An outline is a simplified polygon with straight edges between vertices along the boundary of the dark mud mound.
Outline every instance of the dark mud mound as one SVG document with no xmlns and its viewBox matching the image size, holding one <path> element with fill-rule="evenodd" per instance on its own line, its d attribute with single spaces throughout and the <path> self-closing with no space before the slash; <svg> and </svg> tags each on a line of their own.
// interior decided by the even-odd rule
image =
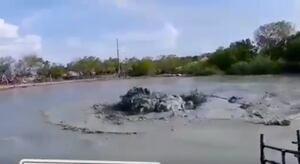
<svg viewBox="0 0 300 164">
<path fill-rule="evenodd" d="M 145 114 L 153 112 L 160 113 L 162 112 L 191 110 L 196 109 L 196 107 L 201 105 L 202 103 L 206 101 L 206 96 L 196 90 L 184 95 L 175 95 L 167 94 L 159 92 L 152 92 L 146 88 L 140 88 L 134 87 L 128 91 L 125 95 L 121 96 L 121 101 L 111 108 L 117 111 L 121 111 L 128 115 Z"/>
</svg>

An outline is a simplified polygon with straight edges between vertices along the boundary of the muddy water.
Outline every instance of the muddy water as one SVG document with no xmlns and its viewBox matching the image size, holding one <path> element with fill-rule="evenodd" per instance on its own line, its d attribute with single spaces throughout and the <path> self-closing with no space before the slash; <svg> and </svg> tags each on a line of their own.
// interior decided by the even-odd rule
<svg viewBox="0 0 300 164">
<path fill-rule="evenodd" d="M 48 158 L 71 159 L 112 160 L 130 160 L 157 161 L 168 164 L 198 163 L 211 164 L 219 163 L 226 164 L 248 164 L 258 163 L 259 153 L 259 142 L 258 138 L 260 133 L 265 133 L 267 142 L 280 146 L 294 148 L 295 146 L 290 144 L 291 140 L 295 139 L 295 130 L 300 128 L 300 121 L 293 121 L 290 127 L 272 127 L 247 123 L 235 120 L 215 120 L 203 119 L 198 121 L 174 120 L 167 122 L 148 122 L 136 127 L 145 132 L 136 136 L 102 135 L 81 134 L 61 130 L 57 127 L 49 123 L 49 118 L 45 117 L 43 113 L 47 113 L 51 115 L 50 121 L 55 122 L 61 120 L 84 122 L 85 116 L 91 112 L 89 107 L 95 103 L 110 103 L 118 101 L 119 95 L 124 93 L 133 86 L 141 86 L 148 87 L 153 90 L 171 93 L 179 93 L 197 88 L 201 91 L 227 97 L 234 95 L 245 97 L 250 100 L 262 95 L 267 91 L 280 95 L 284 101 L 296 103 L 300 100 L 300 90 L 299 86 L 300 78 L 284 76 L 249 76 L 245 77 L 231 76 L 222 77 L 217 76 L 209 77 L 187 78 L 155 78 L 132 80 L 103 81 L 84 83 L 76 83 L 52 86 L 35 87 L 2 91 L 0 93 L 0 163 L 16 163 L 23 158 Z M 280 156 L 274 152 L 268 152 L 267 156 L 275 159 Z M 215 105 L 216 110 L 224 108 L 221 106 Z M 289 162 L 294 163 L 295 159 Z"/>
</svg>

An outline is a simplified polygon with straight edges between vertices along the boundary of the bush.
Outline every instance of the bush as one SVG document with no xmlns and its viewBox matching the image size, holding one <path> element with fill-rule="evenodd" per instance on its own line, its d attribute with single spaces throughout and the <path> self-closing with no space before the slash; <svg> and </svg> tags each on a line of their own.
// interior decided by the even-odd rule
<svg viewBox="0 0 300 164">
<path fill-rule="evenodd" d="M 234 64 L 233 64 L 227 73 L 230 74 L 242 75 L 245 74 L 250 74 L 250 66 L 248 62 L 242 61 Z"/>
<path fill-rule="evenodd" d="M 72 62 L 68 64 L 69 71 L 70 70 L 78 72 L 82 72 L 84 77 L 90 77 L 93 73 L 94 72 L 100 72 L 101 70 L 101 62 L 99 58 L 97 57 L 91 56 L 87 56 Z"/>
<path fill-rule="evenodd" d="M 183 62 L 185 61 L 181 59 L 180 58 L 175 56 L 176 55 L 170 55 L 168 56 L 163 56 L 159 59 L 155 61 L 156 69 L 158 74 L 172 74 L 176 72 L 176 68 L 182 65 L 182 61 Z"/>
<path fill-rule="evenodd" d="M 255 46 L 251 41 L 250 39 L 245 39 L 247 40 L 243 40 L 231 43 L 229 47 L 224 49 L 225 48 L 220 48 L 210 56 L 208 62 L 212 64 L 217 66 L 220 69 L 226 72 L 230 69 L 232 65 L 238 62 L 244 61 L 245 62 L 252 60 L 257 54 L 257 50 Z"/>
<path fill-rule="evenodd" d="M 220 69 L 224 71 L 228 70 L 231 66 L 233 64 L 237 61 L 229 49 L 224 49 L 220 48 L 210 56 L 208 61 L 210 64 L 215 65 Z"/>
<path fill-rule="evenodd" d="M 155 66 L 152 60 L 142 60 L 138 62 L 134 64 L 133 63 L 131 70 L 129 71 L 129 75 L 132 76 L 136 76 L 151 75 L 155 74 Z"/>
<path fill-rule="evenodd" d="M 181 68 L 179 71 L 180 73 L 193 75 L 197 76 L 198 75 L 207 75 L 220 74 L 221 72 L 217 67 L 209 64 L 210 63 L 204 62 L 199 61 L 197 62 L 193 62 L 189 63 Z"/>
<path fill-rule="evenodd" d="M 299 73 L 300 71 L 300 63 L 298 62 L 283 62 L 282 65 L 282 69 L 284 73 Z"/>
<path fill-rule="evenodd" d="M 59 79 L 63 77 L 65 73 L 65 70 L 63 66 L 55 66 L 51 68 L 50 69 L 50 73 L 52 77 L 52 78 L 57 79 Z"/>
<path fill-rule="evenodd" d="M 276 74 L 280 73 L 281 69 L 281 68 L 280 64 L 276 61 L 271 60 L 269 57 L 261 56 L 261 55 L 254 58 L 254 59 L 249 62 L 240 62 L 233 64 L 227 73 L 230 74 L 237 74 L 241 75 L 254 74 L 252 75 L 259 74 Z"/>
<path fill-rule="evenodd" d="M 283 56 L 283 57 L 287 62 L 291 62 L 292 63 L 298 61 L 299 63 L 300 59 L 300 32 L 296 34 L 297 35 L 292 36 L 288 39 L 286 43 L 285 52 Z"/>
<path fill-rule="evenodd" d="M 280 73 L 281 69 L 281 68 L 280 64 L 276 61 L 271 60 L 269 57 L 257 56 L 254 60 L 249 63 L 249 70 L 251 74 L 276 74 Z"/>
</svg>

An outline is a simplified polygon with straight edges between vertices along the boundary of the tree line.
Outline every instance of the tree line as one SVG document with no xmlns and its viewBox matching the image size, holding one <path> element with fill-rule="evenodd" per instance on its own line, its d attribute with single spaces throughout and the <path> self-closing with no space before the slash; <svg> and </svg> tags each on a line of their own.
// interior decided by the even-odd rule
<svg viewBox="0 0 300 164">
<path fill-rule="evenodd" d="M 226 74 L 243 75 L 293 73 L 300 73 L 300 32 L 296 30 L 292 22 L 280 21 L 263 25 L 257 28 L 254 33 L 254 40 L 246 39 L 234 42 L 227 47 L 221 47 L 213 52 L 194 56 L 179 57 L 175 55 L 166 55 L 155 58 L 147 57 L 140 59 L 134 57 L 120 61 L 121 67 L 121 75 L 128 76 L 159 75 L 157 74 L 184 74 L 197 76 L 198 75 Z M 27 55 L 22 58 L 17 60 L 9 56 L 5 57 L 0 57 L 0 69 L 1 83 L 20 83 L 30 81 L 39 82 L 63 79 L 86 78 L 90 78 L 102 75 L 115 74 L 118 72 L 118 58 L 111 58 L 104 60 L 94 56 L 88 56 L 77 59 L 65 65 L 50 62 L 36 55 Z"/>
<path fill-rule="evenodd" d="M 234 42 L 227 47 L 221 47 L 213 52 L 193 57 L 177 57 L 173 55 L 169 56 L 164 56 L 161 58 L 154 60 L 148 59 L 150 58 L 143 59 L 133 64 L 131 68 L 131 75 L 143 75 L 167 73 L 177 74 L 200 75 L 225 74 L 232 75 L 248 75 L 269 74 L 292 73 L 300 73 L 300 32 L 296 30 L 293 23 L 285 21 L 278 21 L 262 25 L 254 31 L 254 40 L 249 39 L 249 38 Z"/>
</svg>

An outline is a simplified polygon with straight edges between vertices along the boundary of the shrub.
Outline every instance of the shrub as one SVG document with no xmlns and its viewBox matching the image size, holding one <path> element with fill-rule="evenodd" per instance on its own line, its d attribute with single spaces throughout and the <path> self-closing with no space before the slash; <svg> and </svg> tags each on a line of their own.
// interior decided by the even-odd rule
<svg viewBox="0 0 300 164">
<path fill-rule="evenodd" d="M 271 60 L 269 57 L 261 56 L 261 55 L 254 58 L 254 59 L 249 62 L 240 62 L 233 64 L 227 73 L 230 74 L 237 74 L 241 75 L 254 74 L 275 74 L 280 73 L 281 69 L 281 68 L 280 64 L 276 61 Z"/>
<path fill-rule="evenodd" d="M 134 64 L 133 63 L 131 70 L 129 71 L 129 75 L 134 76 L 136 76 L 151 75 L 155 74 L 155 66 L 152 60 L 142 60 L 138 62 Z"/>
<path fill-rule="evenodd" d="M 227 73 L 230 74 L 238 74 L 236 75 L 250 74 L 250 66 L 248 62 L 242 61 L 234 64 L 233 64 Z"/>
<path fill-rule="evenodd" d="M 298 62 L 283 62 L 282 65 L 282 71 L 285 73 L 299 73 L 300 71 L 300 63 Z"/>
<path fill-rule="evenodd" d="M 300 32 L 296 34 L 297 35 L 292 36 L 287 40 L 286 45 L 285 52 L 283 56 L 284 59 L 289 62 L 294 62 L 298 61 L 299 63 L 300 59 Z"/>
<path fill-rule="evenodd" d="M 250 74 L 275 74 L 280 73 L 281 69 L 281 68 L 280 64 L 276 61 L 271 60 L 269 57 L 259 56 L 257 56 L 254 60 L 249 63 L 249 70 Z"/>
<path fill-rule="evenodd" d="M 220 48 L 210 56 L 208 62 L 213 65 L 215 65 L 220 69 L 224 71 L 228 70 L 231 66 L 233 64 L 237 61 L 236 60 L 232 53 L 231 53 L 229 49 L 224 49 Z"/>
<path fill-rule="evenodd" d="M 186 64 L 188 65 L 183 66 L 179 72 L 185 74 L 196 75 L 209 75 L 218 74 L 222 72 L 215 66 L 208 64 L 210 63 L 204 62 L 199 61 L 197 62 L 193 62 Z"/>
<path fill-rule="evenodd" d="M 62 78 L 65 73 L 65 70 L 63 66 L 55 66 L 51 68 L 50 69 L 50 73 L 52 77 L 52 78 L 57 79 Z"/>
</svg>

